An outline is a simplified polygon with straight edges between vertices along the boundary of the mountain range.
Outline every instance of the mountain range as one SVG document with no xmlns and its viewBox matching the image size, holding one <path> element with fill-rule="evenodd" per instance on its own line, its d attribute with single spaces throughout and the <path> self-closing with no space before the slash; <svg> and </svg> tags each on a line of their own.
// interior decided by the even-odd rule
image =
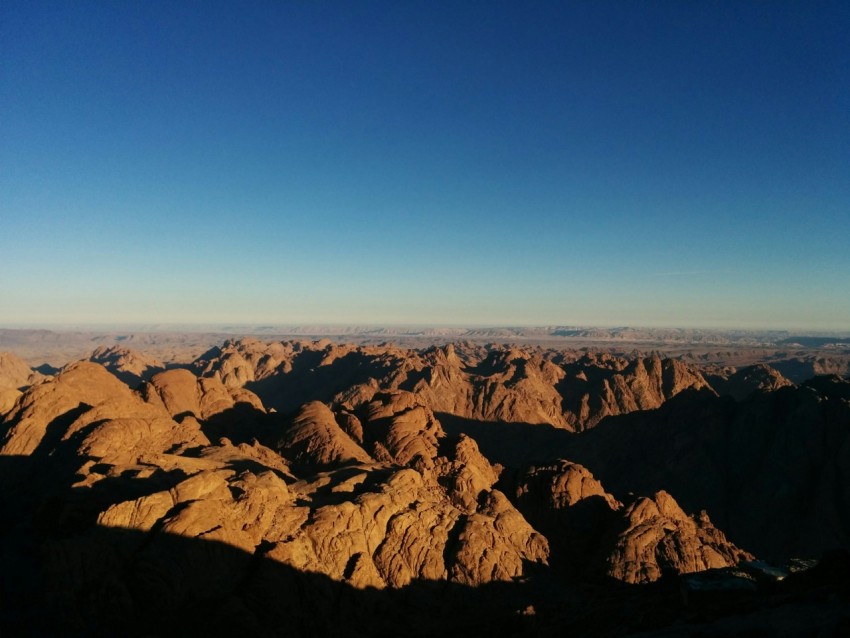
<svg viewBox="0 0 850 638">
<path fill-rule="evenodd" d="M 769 357 L 738 367 L 721 358 L 514 343 L 501 345 L 465 338 L 439 345 L 230 338 L 181 360 L 137 351 L 124 344 L 98 345 L 83 358 L 47 367 L 0 353 L 0 478 L 2 485 L 0 625 L 8 635 L 356 635 L 666 635 L 841 635 L 850 628 L 850 384 L 841 359 Z"/>
</svg>

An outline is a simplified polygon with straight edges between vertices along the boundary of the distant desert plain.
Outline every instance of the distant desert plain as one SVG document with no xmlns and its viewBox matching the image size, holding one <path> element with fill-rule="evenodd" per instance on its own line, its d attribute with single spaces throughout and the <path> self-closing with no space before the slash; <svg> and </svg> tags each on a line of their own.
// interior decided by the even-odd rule
<svg viewBox="0 0 850 638">
<path fill-rule="evenodd" d="M 418 635 L 617 636 L 850 636 L 850 333 L 559 327 L 505 327 L 151 326 L 65 327 L 48 329 L 0 328 L 0 574 L 0 627 L 5 635 L 128 635 L 377 636 Z"/>
</svg>

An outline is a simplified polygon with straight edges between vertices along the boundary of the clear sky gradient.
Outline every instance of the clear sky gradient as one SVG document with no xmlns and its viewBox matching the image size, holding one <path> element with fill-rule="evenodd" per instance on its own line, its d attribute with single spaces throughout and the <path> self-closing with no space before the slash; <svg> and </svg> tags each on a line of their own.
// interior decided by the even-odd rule
<svg viewBox="0 0 850 638">
<path fill-rule="evenodd" d="M 850 2 L 660 2 L 397 2 L 44 2 L 4 0 L 0 10 L 0 324 L 192 322 L 681 326 L 850 330 Z"/>
</svg>

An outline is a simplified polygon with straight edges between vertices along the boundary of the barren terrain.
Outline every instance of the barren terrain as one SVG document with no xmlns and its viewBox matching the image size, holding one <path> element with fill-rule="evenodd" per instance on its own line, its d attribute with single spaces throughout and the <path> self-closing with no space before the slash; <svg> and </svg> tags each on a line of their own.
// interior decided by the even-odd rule
<svg viewBox="0 0 850 638">
<path fill-rule="evenodd" d="M 2 481 L 0 626 L 7 635 L 271 635 L 506 635 L 839 635 L 850 630 L 850 487 L 850 345 L 840 336 L 674 331 L 547 329 L 404 330 L 291 328 L 285 335 L 270 327 L 248 336 L 219 332 L 0 331 L 0 477 Z"/>
</svg>

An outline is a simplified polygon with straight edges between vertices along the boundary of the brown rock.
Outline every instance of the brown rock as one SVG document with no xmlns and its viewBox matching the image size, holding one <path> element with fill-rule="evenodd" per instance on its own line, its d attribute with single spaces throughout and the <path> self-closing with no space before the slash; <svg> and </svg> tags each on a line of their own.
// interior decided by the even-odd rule
<svg viewBox="0 0 850 638">
<path fill-rule="evenodd" d="M 175 369 L 155 374 L 149 383 L 141 388 L 144 397 L 155 404 L 158 398 L 169 414 L 175 417 L 191 415 L 200 420 L 205 420 L 231 409 L 238 403 L 247 404 L 259 411 L 264 411 L 261 401 L 255 394 L 243 389 L 229 390 L 216 378 L 199 378 L 186 369 Z"/>
<path fill-rule="evenodd" d="M 614 548 L 607 560 L 607 575 L 629 583 L 643 583 L 658 580 L 666 570 L 681 574 L 716 568 L 733 566 L 744 560 L 753 559 L 751 555 L 730 543 L 721 532 L 714 527 L 704 512 L 697 518 L 688 517 L 668 493 L 660 491 L 652 498 L 641 497 L 623 512 L 626 529 L 619 534 Z"/>
<path fill-rule="evenodd" d="M 21 359 L 12 353 L 4 352 L 0 352 L 0 391 L 11 390 L 22 390 L 44 379 L 44 375 L 34 371 Z"/>
<path fill-rule="evenodd" d="M 655 409 L 684 390 L 709 388 L 708 384 L 699 373 L 681 362 L 671 359 L 662 359 L 657 356 L 627 361 L 610 358 L 593 359 L 589 357 L 568 367 L 570 371 L 564 382 L 565 406 L 568 420 L 579 430 L 592 428 L 605 417 L 643 410 Z"/>
<path fill-rule="evenodd" d="M 269 556 L 301 570 L 321 572 L 336 580 L 351 580 L 357 573 L 357 586 L 401 587 L 416 579 L 442 580 L 448 578 L 460 582 L 489 582 L 493 580 L 508 580 L 523 573 L 522 560 L 545 561 L 548 550 L 544 539 L 534 532 L 521 516 L 500 493 L 492 492 L 483 509 L 469 520 L 415 470 L 404 469 L 395 472 L 375 491 L 362 491 L 350 500 L 322 506 L 314 510 L 309 523 L 291 537 L 279 543 L 269 552 Z M 368 474 L 383 470 L 372 469 Z"/>
<path fill-rule="evenodd" d="M 514 348 L 493 350 L 486 359 L 473 368 L 463 367 L 453 349 L 436 353 L 431 364 L 423 370 L 422 379 L 412 389 L 432 410 L 478 420 L 500 422 L 544 423 L 563 428 L 570 427 L 562 413 L 562 398 L 555 387 L 563 377 L 563 371 L 558 367 L 536 355 Z"/>
<path fill-rule="evenodd" d="M 179 424 L 149 404 L 138 400 L 121 402 L 107 401 L 85 412 L 70 425 L 62 440 L 68 441 L 80 433 L 83 437 L 78 447 L 79 453 L 114 465 L 134 464 L 140 456 L 152 453 L 177 452 L 210 444 L 197 421 L 185 421 Z"/>
<path fill-rule="evenodd" d="M 850 471 L 850 404 L 835 391 L 824 394 L 814 387 L 785 387 L 770 392 L 756 393 L 738 402 L 707 391 L 681 393 L 656 410 L 619 416 L 561 444 L 561 453 L 590 468 L 613 493 L 651 494 L 663 486 L 689 511 L 706 510 L 730 539 L 765 559 L 782 560 L 797 556 L 817 556 L 830 548 L 846 546 L 850 540 L 850 527 L 843 512 L 850 511 L 846 481 Z M 847 380 L 834 383 L 837 388 L 850 388 Z"/>
<path fill-rule="evenodd" d="M 399 465 L 408 465 L 416 459 L 421 458 L 428 466 L 432 465 L 438 450 L 438 440 L 445 436 L 441 425 L 431 410 L 423 405 L 417 396 L 408 392 L 397 391 L 377 395 L 365 408 L 364 436 L 374 442 L 376 458 Z"/>
<path fill-rule="evenodd" d="M 552 553 L 551 562 L 553 566 L 573 576 L 593 569 L 592 556 L 607 550 L 599 544 L 618 519 L 617 512 L 622 506 L 584 466 L 564 460 L 559 460 L 552 464 L 530 468 L 519 476 L 515 491 L 517 507 L 535 528 L 549 539 Z"/>
<path fill-rule="evenodd" d="M 480 452 L 477 443 L 471 438 L 462 434 L 457 440 L 449 457 L 441 457 L 437 459 L 436 466 L 434 473 L 438 479 L 448 490 L 448 494 L 454 505 L 463 511 L 469 513 L 475 512 L 478 508 L 481 495 L 489 491 L 498 480 L 498 472 Z"/>
<path fill-rule="evenodd" d="M 731 371 L 726 374 L 716 374 L 708 377 L 711 387 L 721 396 L 730 396 L 738 401 L 742 400 L 754 392 L 771 392 L 783 387 L 792 386 L 792 382 L 785 378 L 776 370 L 765 364 L 758 364 Z"/>
<path fill-rule="evenodd" d="M 18 401 L 14 410 L 5 416 L 2 426 L 3 433 L 0 439 L 0 455 L 16 454 L 23 455 L 32 454 L 42 442 L 49 427 L 57 428 L 57 441 L 73 420 L 93 406 L 109 401 L 114 401 L 116 405 L 137 404 L 138 400 L 129 388 L 98 364 L 81 362 L 67 368 L 54 378 L 28 389 Z"/>
<path fill-rule="evenodd" d="M 131 387 L 135 388 L 143 381 L 149 380 L 153 375 L 165 369 L 165 365 L 161 362 L 129 348 L 115 345 L 110 347 L 104 346 L 99 347 L 89 356 L 89 361 L 101 364 L 118 378 L 126 383 Z"/>
<path fill-rule="evenodd" d="M 516 493 L 518 501 L 528 506 L 556 510 L 568 508 L 587 498 L 600 497 L 614 511 L 622 506 L 614 497 L 606 492 L 600 482 L 585 468 L 579 464 L 559 459 L 554 465 L 529 468 L 520 481 Z"/>
<path fill-rule="evenodd" d="M 457 541 L 457 548 L 450 559 L 450 577 L 453 581 L 475 586 L 492 581 L 506 581 L 523 575 L 523 560 L 546 563 L 549 551 L 547 540 L 532 528 L 501 492 L 494 490 L 489 493 L 481 511 L 466 518 L 462 525 Z"/>
<path fill-rule="evenodd" d="M 364 434 L 362 424 L 358 417 L 351 413 L 343 410 L 335 414 L 337 422 L 344 432 L 350 436 L 355 442 L 362 446 L 364 442 Z"/>
<path fill-rule="evenodd" d="M 255 440 L 250 443 L 241 443 L 235 446 L 227 438 L 221 438 L 217 445 L 212 445 L 199 451 L 198 456 L 202 459 L 216 462 L 229 467 L 243 467 L 254 468 L 258 465 L 277 472 L 279 476 L 295 480 L 286 461 L 272 449 L 262 445 Z"/>
<path fill-rule="evenodd" d="M 248 383 L 267 378 L 275 374 L 291 372 L 293 359 L 301 349 L 300 345 L 292 342 L 281 342 L 263 343 L 254 339 L 244 338 L 243 339 L 227 341 L 221 348 L 215 348 L 201 356 L 194 364 L 202 377 L 218 377 L 228 389 L 243 387 Z"/>
<path fill-rule="evenodd" d="M 2 417 L 12 410 L 15 406 L 18 399 L 23 393 L 15 389 L 5 389 L 0 391 L 0 421 L 2 421 Z"/>
<path fill-rule="evenodd" d="M 369 462 L 371 458 L 347 433 L 340 428 L 332 411 L 325 405 L 316 401 L 304 405 L 294 418 L 278 442 L 278 449 L 284 457 L 295 463 L 322 469 L 342 463 Z"/>
<path fill-rule="evenodd" d="M 276 539 L 292 532 L 292 527 L 303 522 L 304 518 L 299 508 L 291 508 L 292 498 L 285 482 L 272 471 L 264 471 L 259 473 L 245 472 L 237 476 L 232 469 L 204 470 L 193 475 L 168 490 L 112 505 L 98 517 L 98 524 L 107 527 L 117 527 L 145 532 L 151 531 L 158 522 L 159 533 L 214 540 L 250 551 L 263 539 Z"/>
</svg>

